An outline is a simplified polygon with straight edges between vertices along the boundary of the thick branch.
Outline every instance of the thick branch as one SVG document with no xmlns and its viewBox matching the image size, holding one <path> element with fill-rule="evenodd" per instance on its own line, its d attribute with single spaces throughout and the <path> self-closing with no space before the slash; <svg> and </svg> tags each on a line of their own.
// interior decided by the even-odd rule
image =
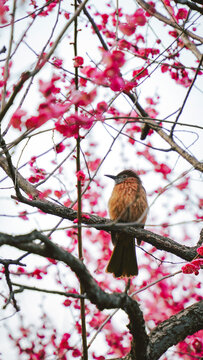
<svg viewBox="0 0 203 360">
<path fill-rule="evenodd" d="M 159 359 L 162 354 L 170 347 L 176 344 L 185 339 L 186 336 L 191 335 L 203 328 L 203 300 L 183 310 L 177 314 L 172 316 L 168 319 L 159 324 L 154 330 L 150 333 L 149 338 L 150 339 L 149 344 L 147 351 L 148 355 L 147 360 L 155 360 Z"/>
<path fill-rule="evenodd" d="M 15 174 L 16 180 L 18 184 L 19 188 L 21 188 L 27 195 L 31 195 L 34 198 L 36 198 L 40 193 L 30 182 L 25 179 L 21 175 L 16 169 L 14 166 L 13 169 Z M 9 168 L 7 160 L 4 156 L 0 156 L 0 166 L 11 179 L 12 177 L 11 172 Z"/>
<path fill-rule="evenodd" d="M 200 171 L 203 172 L 203 163 L 199 161 L 193 156 L 183 149 L 168 135 L 167 135 L 161 127 L 153 121 L 148 119 L 143 119 L 146 124 L 147 124 L 155 131 L 171 146 L 172 150 L 177 152 L 180 155 L 194 167 L 195 169 Z"/>
<path fill-rule="evenodd" d="M 165 24 L 167 24 L 178 30 L 183 30 L 186 35 L 203 43 L 203 38 L 195 34 L 188 30 L 184 29 L 183 29 L 175 22 L 171 20 L 157 11 L 152 10 L 151 7 L 146 1 L 142 0 L 136 0 L 139 5 L 145 10 L 151 14 L 151 16 L 154 16 L 159 20 Z M 201 54 L 199 51 L 198 57 L 201 58 Z"/>
</svg>

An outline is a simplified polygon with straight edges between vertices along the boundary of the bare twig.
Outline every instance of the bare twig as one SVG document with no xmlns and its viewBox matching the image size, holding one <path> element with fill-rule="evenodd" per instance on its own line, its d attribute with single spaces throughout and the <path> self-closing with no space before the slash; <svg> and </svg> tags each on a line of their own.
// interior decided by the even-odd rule
<svg viewBox="0 0 203 360">
<path fill-rule="evenodd" d="M 21 290 L 22 292 L 24 289 L 32 291 L 47 293 L 50 294 L 63 296 L 66 297 L 70 297 L 76 299 L 85 298 L 85 294 L 77 294 L 69 292 L 60 291 L 44 289 L 40 288 L 32 287 L 34 286 L 29 286 L 27 285 L 14 282 L 12 282 L 12 285 L 15 286 L 19 287 Z M 14 290 L 14 294 L 15 293 L 18 291 Z"/>
<path fill-rule="evenodd" d="M 18 311 L 20 310 L 19 306 L 18 306 L 14 295 L 15 293 L 13 290 L 12 283 L 10 277 L 9 266 L 11 265 L 15 265 L 26 266 L 20 260 L 25 256 L 23 255 L 18 259 L 14 260 L 8 259 L 2 259 L 1 258 L 0 263 L 3 264 L 5 271 L 5 276 L 6 280 L 9 290 L 9 296 L 6 303 L 3 308 L 5 309 L 12 300 L 14 308 Z"/>
<path fill-rule="evenodd" d="M 203 61 L 203 54 L 202 56 L 197 69 L 195 73 L 195 75 L 191 84 L 188 90 L 182 105 L 176 118 L 170 132 L 170 137 L 172 137 L 173 136 L 173 132 L 176 125 L 181 114 L 188 99 L 190 93 L 197 77 L 199 71 L 202 63 Z"/>
</svg>

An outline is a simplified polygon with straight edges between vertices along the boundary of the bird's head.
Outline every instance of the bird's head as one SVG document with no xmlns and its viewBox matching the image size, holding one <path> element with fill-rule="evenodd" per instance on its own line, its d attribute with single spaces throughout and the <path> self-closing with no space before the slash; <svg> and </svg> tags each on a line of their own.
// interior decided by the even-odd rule
<svg viewBox="0 0 203 360">
<path fill-rule="evenodd" d="M 116 184 L 119 184 L 123 182 L 129 178 L 136 178 L 140 183 L 140 179 L 138 175 L 132 170 L 123 170 L 123 171 L 116 175 L 104 175 L 114 180 Z"/>
</svg>

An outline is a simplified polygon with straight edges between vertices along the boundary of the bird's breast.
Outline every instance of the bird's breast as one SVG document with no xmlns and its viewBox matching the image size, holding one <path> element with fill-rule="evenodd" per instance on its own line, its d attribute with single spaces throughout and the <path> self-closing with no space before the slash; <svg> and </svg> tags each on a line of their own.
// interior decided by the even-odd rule
<svg viewBox="0 0 203 360">
<path fill-rule="evenodd" d="M 111 220 L 117 220 L 121 222 L 132 222 L 140 220 L 140 223 L 144 224 L 146 219 L 146 210 L 148 206 L 145 191 L 141 183 L 139 183 L 133 179 L 133 181 L 125 181 L 119 184 L 115 185 L 111 196 L 108 204 L 109 208 L 109 212 Z"/>
</svg>

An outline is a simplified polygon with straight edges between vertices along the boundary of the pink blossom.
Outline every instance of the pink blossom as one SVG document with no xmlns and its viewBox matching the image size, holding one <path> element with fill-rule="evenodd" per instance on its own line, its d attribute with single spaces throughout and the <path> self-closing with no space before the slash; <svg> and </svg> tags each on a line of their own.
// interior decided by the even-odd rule
<svg viewBox="0 0 203 360">
<path fill-rule="evenodd" d="M 135 31 L 136 28 L 135 25 L 131 25 L 127 23 L 120 23 L 119 25 L 119 29 L 123 34 L 128 36 L 132 35 Z"/>
<path fill-rule="evenodd" d="M 71 336 L 70 334 L 66 333 L 64 333 L 62 337 L 61 341 L 59 345 L 60 350 L 69 349 L 70 347 L 68 341 Z"/>
<path fill-rule="evenodd" d="M 129 42 L 124 39 L 122 39 L 118 41 L 118 45 L 119 49 L 122 49 L 120 50 L 125 49 L 130 49 L 131 45 L 130 42 Z"/>
<path fill-rule="evenodd" d="M 179 37 L 178 36 L 178 34 L 176 30 L 172 30 L 174 31 L 169 31 L 169 35 L 170 35 L 175 38 Z"/>
<path fill-rule="evenodd" d="M 197 253 L 201 256 L 203 256 L 203 246 L 202 246 L 197 249 Z"/>
<path fill-rule="evenodd" d="M 185 209 L 185 205 L 184 204 L 182 205 L 176 205 L 174 208 L 174 212 L 178 212 L 176 211 L 181 210 Z"/>
<path fill-rule="evenodd" d="M 107 14 L 101 14 L 102 22 L 103 25 L 106 25 L 108 21 L 109 15 Z"/>
<path fill-rule="evenodd" d="M 117 76 L 115 77 L 111 80 L 110 87 L 113 91 L 122 91 L 124 89 L 125 83 L 122 77 Z"/>
<path fill-rule="evenodd" d="M 78 349 L 74 349 L 72 352 L 72 356 L 76 358 L 76 357 L 80 357 L 81 355 L 81 351 Z"/>
<path fill-rule="evenodd" d="M 185 8 L 182 8 L 178 9 L 178 11 L 176 17 L 177 20 L 182 19 L 186 19 L 188 14 L 188 12 Z"/>
<path fill-rule="evenodd" d="M 69 307 L 72 303 L 73 302 L 69 299 L 66 299 L 63 303 L 64 306 Z"/>
<path fill-rule="evenodd" d="M 193 263 L 191 264 L 195 266 L 198 271 L 203 264 L 203 259 L 202 258 L 198 258 L 191 261 L 193 262 L 190 263 Z"/>
<path fill-rule="evenodd" d="M 87 214 L 82 214 L 82 218 L 85 219 L 90 219 L 90 216 Z"/>
<path fill-rule="evenodd" d="M 56 153 L 60 153 L 64 151 L 65 149 L 65 147 L 63 143 L 60 143 L 56 145 Z"/>
<path fill-rule="evenodd" d="M 133 74 L 133 78 L 139 79 L 148 75 L 148 70 L 143 67 L 137 70 L 134 70 L 132 76 Z"/>
<path fill-rule="evenodd" d="M 189 177 L 186 177 L 184 181 L 178 185 L 176 185 L 176 189 L 177 188 L 180 190 L 182 190 L 188 187 L 189 183 Z"/>
<path fill-rule="evenodd" d="M 48 189 L 44 191 L 39 193 L 39 198 L 43 200 L 44 199 L 49 196 L 52 192 L 52 190 L 50 189 Z"/>
<path fill-rule="evenodd" d="M 79 170 L 76 174 L 78 181 L 80 181 L 84 182 L 85 180 L 85 175 L 83 171 L 81 170 Z"/>
<path fill-rule="evenodd" d="M 83 57 L 79 56 L 75 56 L 77 57 L 73 58 L 74 62 L 74 67 L 81 67 L 83 65 L 84 61 Z"/>
<path fill-rule="evenodd" d="M 55 189 L 54 194 L 59 200 L 66 192 L 65 190 L 58 191 L 60 190 L 56 190 Z"/>
<path fill-rule="evenodd" d="M 48 119 L 48 115 L 47 114 L 43 114 L 38 116 L 33 116 L 27 119 L 25 123 L 25 124 L 28 130 L 29 129 L 37 128 L 39 127 L 45 123 Z"/>
<path fill-rule="evenodd" d="M 60 79 L 60 77 L 55 75 L 54 75 L 51 80 L 46 82 L 41 80 L 39 80 L 39 91 L 46 97 L 47 97 L 51 94 L 55 94 L 59 92 L 60 90 L 60 89 L 56 87 L 54 83 L 58 80 Z"/>
<path fill-rule="evenodd" d="M 19 217 L 24 220 L 29 220 L 29 219 L 27 215 L 27 211 L 23 211 L 19 213 Z"/>
<path fill-rule="evenodd" d="M 161 72 L 164 73 L 168 71 L 169 69 L 169 65 L 164 63 L 161 65 Z"/>
<path fill-rule="evenodd" d="M 192 345 L 195 351 L 195 353 L 199 354 L 203 352 L 203 341 L 199 340 L 201 339 L 196 338 L 192 341 Z"/>
<path fill-rule="evenodd" d="M 157 164 L 155 167 L 155 171 L 158 172 L 162 173 L 164 175 L 164 179 L 170 172 L 171 174 L 171 170 L 168 165 L 161 163 L 162 164 Z"/>
<path fill-rule="evenodd" d="M 143 35 L 141 34 L 137 34 L 136 37 L 136 42 L 138 43 L 140 41 L 143 43 L 145 43 L 145 40 Z"/>
<path fill-rule="evenodd" d="M 105 101 L 101 101 L 103 102 L 99 102 L 97 105 L 97 109 L 96 107 L 98 113 L 102 113 L 106 111 L 107 111 L 108 107 L 108 105 Z"/>
<path fill-rule="evenodd" d="M 148 17 L 152 16 L 152 15 L 155 11 L 155 3 L 152 1 L 148 1 L 149 10 L 145 13 L 146 17 Z"/>
<path fill-rule="evenodd" d="M 1 0 L 0 3 L 0 21 L 3 25 L 4 24 L 7 22 L 6 15 L 6 14 L 9 10 L 9 7 L 6 5 L 5 5 L 7 1 L 8 0 Z"/>
<path fill-rule="evenodd" d="M 88 93 L 87 92 L 76 90 L 78 91 L 73 92 L 72 101 L 72 103 L 78 106 L 86 106 L 92 103 L 95 98 L 97 94 L 97 92 L 95 88 L 93 90 Z"/>
<path fill-rule="evenodd" d="M 21 130 L 22 121 L 22 117 L 24 117 L 27 113 L 23 110 L 19 108 L 14 112 L 10 121 L 10 125 L 11 125 L 15 128 Z"/>
<path fill-rule="evenodd" d="M 65 12 L 64 15 L 67 20 L 69 20 L 70 16 L 70 13 Z"/>
<path fill-rule="evenodd" d="M 53 60 L 53 63 L 55 66 L 60 68 L 62 65 L 63 64 L 63 60 L 55 57 Z"/>
<path fill-rule="evenodd" d="M 182 272 L 185 274 L 191 274 L 195 272 L 196 270 L 196 266 L 190 263 L 187 264 L 182 267 Z"/>
<path fill-rule="evenodd" d="M 146 18 L 144 12 L 144 10 L 142 9 L 137 9 L 133 15 L 132 18 L 135 23 L 136 24 L 140 26 L 144 26 L 146 23 Z"/>
<path fill-rule="evenodd" d="M 125 62 L 125 55 L 122 51 L 118 50 L 114 50 L 111 54 L 111 52 L 102 50 L 103 56 L 103 61 L 107 66 L 107 68 L 119 68 L 123 66 Z"/>
<path fill-rule="evenodd" d="M 55 125 L 55 129 L 62 134 L 67 137 L 77 136 L 80 128 L 88 129 L 92 126 L 93 120 L 93 118 L 90 118 L 86 116 L 80 115 L 79 115 L 76 113 L 75 113 L 66 118 L 64 123 L 61 123 L 61 121 L 57 121 Z"/>
</svg>

